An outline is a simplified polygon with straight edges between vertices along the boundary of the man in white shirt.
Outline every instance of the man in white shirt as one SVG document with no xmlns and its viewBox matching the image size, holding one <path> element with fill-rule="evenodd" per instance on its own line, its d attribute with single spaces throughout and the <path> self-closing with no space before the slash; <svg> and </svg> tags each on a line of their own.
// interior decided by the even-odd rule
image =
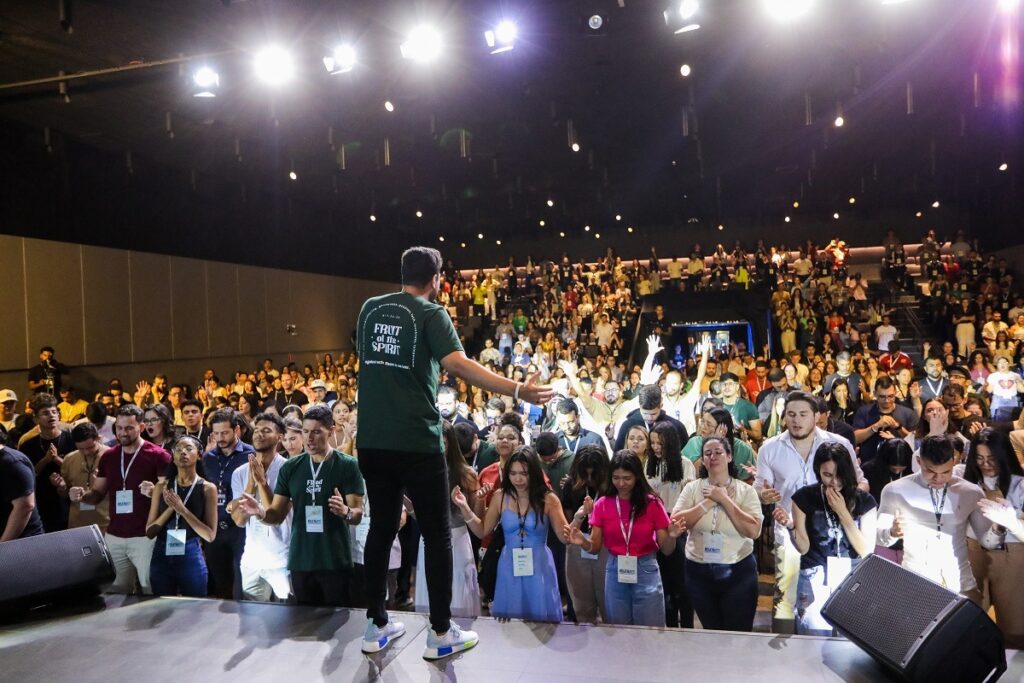
<svg viewBox="0 0 1024 683">
<path fill-rule="evenodd" d="M 664 382 L 662 408 L 665 413 L 682 423 L 686 428 L 688 434 L 697 434 L 696 420 L 697 404 L 701 394 L 700 388 L 705 375 L 708 363 L 711 346 L 705 334 L 705 339 L 701 341 L 698 347 L 701 354 L 696 378 L 691 387 L 685 394 L 681 392 L 683 385 L 683 378 L 681 372 L 673 370 L 666 374 Z"/>
<path fill-rule="evenodd" d="M 985 324 L 982 329 L 982 336 L 983 340 L 986 344 L 995 343 L 999 331 L 1008 331 L 1008 324 L 1002 320 L 1002 313 L 997 310 L 992 312 L 991 317 Z"/>
<path fill-rule="evenodd" d="M 283 524 L 267 526 L 257 516 L 247 516 L 238 504 L 243 494 L 258 496 L 264 506 L 270 507 L 280 468 L 288 461 L 276 452 L 285 432 L 284 420 L 275 413 L 261 413 L 254 419 L 252 441 L 256 452 L 249 455 L 249 463 L 235 468 L 231 479 L 233 499 L 227 507 L 235 524 L 246 529 L 245 545 L 240 562 L 242 599 L 268 601 L 273 597 L 285 602 L 292 591 L 288 567 L 288 554 L 291 531 L 291 511 Z"/>
<path fill-rule="evenodd" d="M 598 346 L 606 347 L 610 346 L 612 338 L 615 332 L 614 328 L 610 322 L 607 312 L 600 315 L 599 321 L 596 325 L 594 331 L 597 337 Z"/>
<path fill-rule="evenodd" d="M 877 342 L 876 348 L 881 352 L 886 352 L 889 348 L 889 342 L 898 338 L 898 330 L 891 323 L 891 318 L 887 315 L 883 315 L 881 324 L 876 328 L 874 332 Z"/>
<path fill-rule="evenodd" d="M 758 453 L 757 472 L 754 485 L 763 504 L 775 504 L 783 507 L 788 515 L 792 519 L 792 496 L 799 488 L 818 482 L 813 466 L 813 455 L 824 442 L 842 443 L 850 455 L 858 479 L 858 488 L 868 491 L 868 484 L 858 464 L 852 444 L 841 436 L 816 427 L 819 409 L 815 397 L 805 392 L 795 391 L 789 393 L 784 407 L 785 432 L 764 441 Z M 796 592 L 801 558 L 785 528 L 777 522 L 774 526 L 776 587 L 772 630 L 776 633 L 794 633 Z"/>
<path fill-rule="evenodd" d="M 15 421 L 17 417 L 17 395 L 12 389 L 2 389 L 0 392 L 0 424 L 5 430 L 10 431 L 14 426 Z"/>
<path fill-rule="evenodd" d="M 985 497 L 981 488 L 953 474 L 954 448 L 950 435 L 926 436 L 915 458 L 920 467 L 918 474 L 897 480 L 887 485 L 882 491 L 878 514 L 877 544 L 888 547 L 903 539 L 904 543 L 903 566 L 981 604 L 981 595 L 969 563 L 966 535 L 968 523 L 984 547 L 994 545 L 988 536 L 991 526 L 978 507 L 978 502 Z"/>
</svg>

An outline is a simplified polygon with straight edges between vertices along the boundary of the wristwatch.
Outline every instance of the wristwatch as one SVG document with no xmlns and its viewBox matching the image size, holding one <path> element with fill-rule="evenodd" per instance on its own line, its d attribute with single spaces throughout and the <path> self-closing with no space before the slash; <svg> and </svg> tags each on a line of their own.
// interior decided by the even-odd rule
<svg viewBox="0 0 1024 683">
<path fill-rule="evenodd" d="M 348 510 L 345 516 L 345 520 L 350 523 L 352 521 L 353 517 L 353 513 L 352 508 L 348 508 Z"/>
</svg>

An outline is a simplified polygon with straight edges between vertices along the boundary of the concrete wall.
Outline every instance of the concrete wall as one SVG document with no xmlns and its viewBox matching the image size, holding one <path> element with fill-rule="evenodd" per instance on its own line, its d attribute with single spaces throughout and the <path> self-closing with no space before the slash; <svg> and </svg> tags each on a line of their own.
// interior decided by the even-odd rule
<svg viewBox="0 0 1024 683">
<path fill-rule="evenodd" d="M 269 355 L 278 365 L 294 354 L 296 362 L 314 362 L 314 351 L 349 349 L 359 307 L 367 297 L 398 289 L 398 284 L 231 264 L 222 262 L 0 235 L 0 386 L 26 392 L 26 369 L 36 364 L 40 346 L 54 346 L 59 360 L 75 370 L 70 382 L 85 389 L 118 375 L 125 384 L 164 370 L 173 381 L 196 382 L 204 368 L 212 366 L 223 375 L 253 365 Z M 296 336 L 285 330 L 288 324 L 296 325 Z"/>
</svg>

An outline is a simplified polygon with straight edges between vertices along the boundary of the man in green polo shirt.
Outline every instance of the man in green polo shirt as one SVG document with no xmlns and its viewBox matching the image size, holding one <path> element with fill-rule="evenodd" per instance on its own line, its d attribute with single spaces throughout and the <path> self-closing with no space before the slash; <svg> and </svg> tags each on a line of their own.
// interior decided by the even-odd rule
<svg viewBox="0 0 1024 683">
<path fill-rule="evenodd" d="M 289 459 L 280 469 L 271 506 L 265 508 L 260 501 L 244 493 L 239 506 L 247 515 L 256 516 L 265 524 L 278 525 L 287 518 L 289 511 L 294 510 L 288 560 L 293 590 L 297 604 L 341 606 L 349 604 L 348 589 L 352 563 L 348 525 L 357 525 L 362 517 L 364 485 L 356 459 L 329 447 L 335 429 L 331 410 L 322 404 L 310 408 L 303 417 L 302 426 L 305 452 Z"/>
<path fill-rule="evenodd" d="M 359 463 L 374 508 L 364 552 L 368 622 L 361 651 L 375 653 L 404 632 L 404 625 L 389 618 L 385 608 L 388 561 L 392 543 L 398 531 L 404 494 L 412 501 L 424 541 L 425 572 L 429 596 L 431 628 L 428 632 L 425 659 L 437 659 L 474 647 L 478 636 L 450 622 L 452 572 L 449 490 L 440 417 L 435 405 L 440 366 L 473 386 L 538 404 L 548 402 L 552 390 L 536 386 L 537 374 L 522 384 L 495 374 L 466 356 L 446 309 L 433 302 L 440 287 L 441 256 L 436 249 L 415 246 L 403 252 L 401 265 L 402 291 L 366 300 L 358 318 L 356 343 L 360 362 L 360 388 L 357 439 Z"/>
</svg>

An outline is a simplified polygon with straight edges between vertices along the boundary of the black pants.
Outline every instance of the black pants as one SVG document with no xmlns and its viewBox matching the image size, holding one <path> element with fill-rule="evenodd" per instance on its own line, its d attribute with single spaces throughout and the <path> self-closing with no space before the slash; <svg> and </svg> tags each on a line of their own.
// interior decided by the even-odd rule
<svg viewBox="0 0 1024 683">
<path fill-rule="evenodd" d="M 388 564 L 391 547 L 399 528 L 404 493 L 412 502 L 424 541 L 425 573 L 428 587 L 431 625 L 436 632 L 446 632 L 450 627 L 453 569 L 450 518 L 450 495 L 446 465 L 443 453 L 420 453 L 362 448 L 360 452 L 359 462 L 372 508 L 370 527 L 364 550 L 366 594 L 368 607 L 367 614 L 379 626 L 387 622 L 386 604 Z"/>
<path fill-rule="evenodd" d="M 230 521 L 218 523 L 217 535 L 212 543 L 204 543 L 204 547 L 208 569 L 208 593 L 211 598 L 242 600 L 240 561 L 245 546 L 245 530 L 238 527 Z"/>
<path fill-rule="evenodd" d="M 397 591 L 393 597 L 393 605 L 404 605 L 410 601 L 416 580 L 416 565 L 418 558 L 418 551 L 420 536 L 419 526 L 415 517 L 409 514 L 406 524 L 398 533 L 402 558 L 400 567 L 397 571 Z"/>
<path fill-rule="evenodd" d="M 707 629 L 752 632 L 758 597 L 758 578 L 757 567 L 753 555 L 749 555 L 733 565 L 700 563 L 685 559 L 686 589 L 703 628 Z"/>
<path fill-rule="evenodd" d="M 348 606 L 349 600 L 349 573 L 339 570 L 320 570 L 316 571 L 290 571 L 293 592 L 296 604 L 300 605 L 341 607 Z"/>
<path fill-rule="evenodd" d="M 670 555 L 665 555 L 658 551 L 656 556 L 662 579 L 666 609 L 666 626 L 670 627 L 693 628 L 694 622 L 693 609 L 685 588 L 685 556 L 684 549 L 686 538 L 685 534 L 679 538 L 674 552 Z"/>
</svg>

